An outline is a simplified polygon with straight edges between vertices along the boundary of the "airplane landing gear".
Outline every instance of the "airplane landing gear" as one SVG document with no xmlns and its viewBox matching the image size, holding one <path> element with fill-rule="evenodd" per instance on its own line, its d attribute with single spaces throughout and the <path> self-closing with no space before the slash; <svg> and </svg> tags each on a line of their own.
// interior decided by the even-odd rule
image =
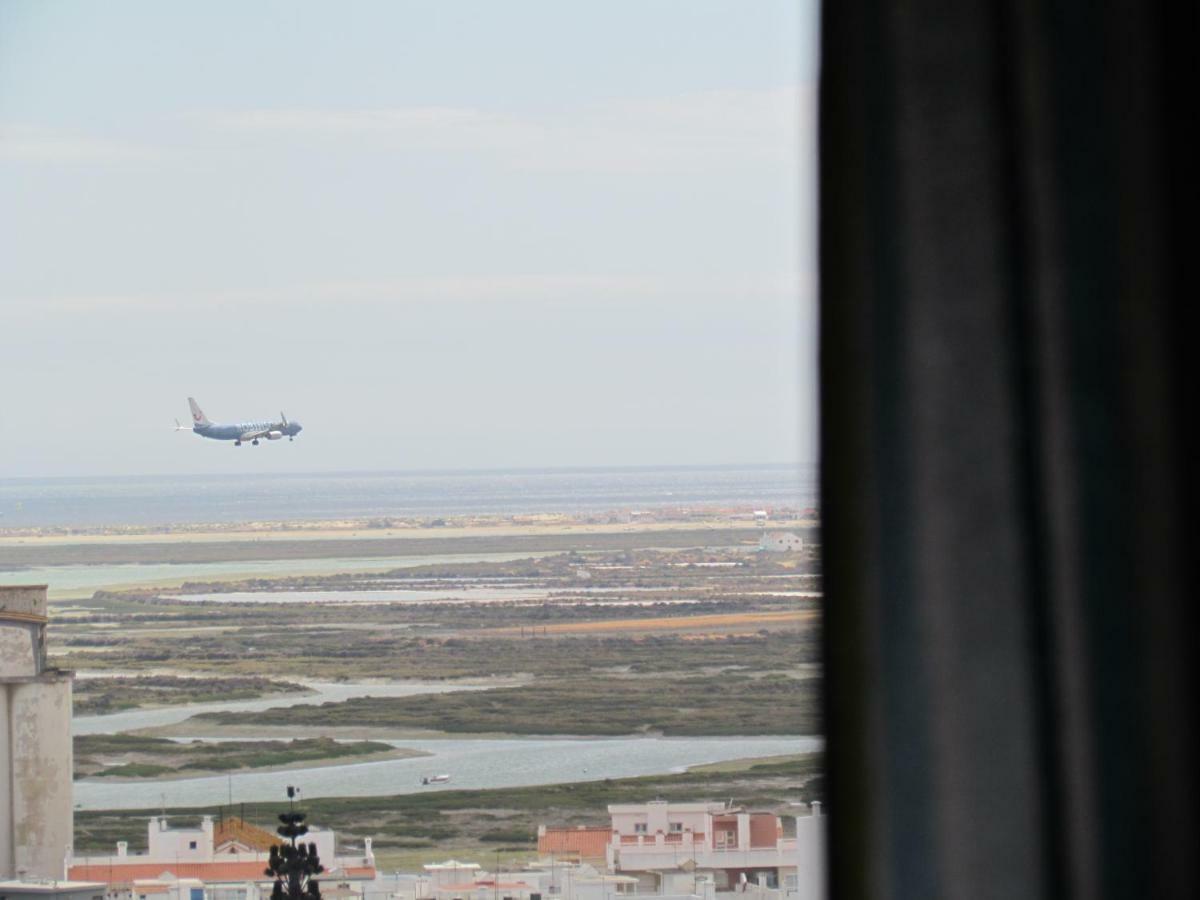
<svg viewBox="0 0 1200 900">
<path fill-rule="evenodd" d="M 259 443 L 260 442 L 256 439 L 254 439 L 251 444 L 257 446 Z"/>
<path fill-rule="evenodd" d="M 234 446 L 241 446 L 241 443 L 243 443 L 239 440 L 234 442 Z"/>
</svg>

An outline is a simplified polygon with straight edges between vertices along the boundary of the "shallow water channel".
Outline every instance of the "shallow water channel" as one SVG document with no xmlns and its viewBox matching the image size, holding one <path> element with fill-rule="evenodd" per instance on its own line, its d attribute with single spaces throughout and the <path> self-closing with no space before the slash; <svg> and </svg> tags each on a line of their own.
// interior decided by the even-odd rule
<svg viewBox="0 0 1200 900">
<path fill-rule="evenodd" d="M 224 775 L 172 781 L 127 783 L 76 782 L 74 795 L 78 809 L 120 809 L 195 806 L 283 799 L 287 785 L 298 785 L 305 797 L 407 794 L 421 791 L 513 787 L 679 772 L 689 766 L 734 759 L 821 750 L 822 740 L 816 737 L 709 738 L 615 738 L 411 739 L 388 741 L 392 745 L 426 751 L 432 756 L 273 772 Z M 422 775 L 450 774 L 450 783 L 422 786 Z"/>
<path fill-rule="evenodd" d="M 312 692 L 305 694 L 275 694 L 251 700 L 199 703 L 131 710 L 102 715 L 76 716 L 73 721 L 73 734 L 106 734 L 176 724 L 198 713 L 217 711 L 259 711 L 272 708 L 339 702 L 359 697 L 403 697 L 426 694 L 433 695 L 457 691 L 478 690 L 515 683 L 514 679 L 497 680 L 493 682 L 475 681 L 470 682 L 420 681 L 380 682 L 303 682 Z"/>
<path fill-rule="evenodd" d="M 819 737 L 784 737 L 616 738 L 416 738 L 385 741 L 395 746 L 424 751 L 429 756 L 277 771 L 208 776 L 189 779 L 115 783 L 102 780 L 76 782 L 74 790 L 77 809 L 123 809 L 209 805 L 279 800 L 288 784 L 301 787 L 304 796 L 372 796 L 438 790 L 514 787 L 668 773 L 694 765 L 733 759 L 820 750 L 823 742 Z M 300 697 L 279 695 L 258 700 L 199 704 L 80 717 L 74 720 L 75 734 L 109 733 L 179 723 L 199 712 L 219 710 L 253 711 L 274 707 L 337 701 L 363 696 L 408 696 L 487 688 L 486 684 L 430 682 L 361 682 L 353 683 L 310 683 L 314 693 Z M 450 783 L 422 786 L 421 777 L 436 774 L 450 774 Z"/>
<path fill-rule="evenodd" d="M 348 573 L 380 572 L 396 569 L 448 563 L 503 562 L 549 555 L 544 552 L 505 552 L 500 553 L 452 554 L 418 556 L 309 558 L 272 560 L 250 560 L 223 562 L 166 564 L 110 564 L 41 566 L 0 571 L 0 584 L 50 584 L 49 599 L 56 600 L 90 598 L 96 590 L 115 590 L 139 587 L 178 587 L 188 581 L 224 581 L 248 578 L 274 578 L 306 575 L 315 576 Z"/>
</svg>

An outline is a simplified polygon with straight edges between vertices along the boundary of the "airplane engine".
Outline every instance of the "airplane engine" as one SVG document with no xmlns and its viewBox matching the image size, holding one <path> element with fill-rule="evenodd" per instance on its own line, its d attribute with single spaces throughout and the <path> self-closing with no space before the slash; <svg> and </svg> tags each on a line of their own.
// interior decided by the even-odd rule
<svg viewBox="0 0 1200 900">
<path fill-rule="evenodd" d="M 266 434 L 267 440 L 278 440 L 283 437 L 283 433 L 280 431 L 271 431 Z"/>
</svg>

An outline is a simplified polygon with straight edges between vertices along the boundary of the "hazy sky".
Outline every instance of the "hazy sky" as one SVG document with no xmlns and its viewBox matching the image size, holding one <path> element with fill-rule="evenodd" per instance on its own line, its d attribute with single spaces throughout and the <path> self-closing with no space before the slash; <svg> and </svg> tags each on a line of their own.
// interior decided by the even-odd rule
<svg viewBox="0 0 1200 900">
<path fill-rule="evenodd" d="M 768 462 L 815 459 L 814 152 L 815 11 L 808 0 L 537 2 L 79 2 L 0 0 L 0 476 Z M 187 422 L 190 393 L 217 422 L 288 414 L 306 426 L 297 442 L 240 448 L 172 431 L 174 417 Z"/>
</svg>

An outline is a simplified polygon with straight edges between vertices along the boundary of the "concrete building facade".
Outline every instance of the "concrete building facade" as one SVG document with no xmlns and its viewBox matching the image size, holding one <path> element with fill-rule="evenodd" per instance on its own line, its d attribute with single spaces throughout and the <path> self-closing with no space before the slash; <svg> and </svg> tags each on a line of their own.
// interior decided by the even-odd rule
<svg viewBox="0 0 1200 900">
<path fill-rule="evenodd" d="M 46 662 L 47 586 L 0 586 L 0 880 L 19 878 L 62 879 L 73 838 L 73 760 L 71 730 L 72 706 L 72 673 L 50 668 Z"/>
<path fill-rule="evenodd" d="M 608 806 L 612 821 L 607 863 L 611 871 L 639 877 L 645 890 L 656 891 L 672 890 L 673 873 L 683 873 L 687 881 L 699 876 L 712 879 L 718 891 L 735 889 L 747 883 L 773 889 L 796 880 L 797 851 L 795 838 L 784 838 L 780 819 L 772 813 L 755 813 L 718 802 L 670 803 L 665 801 Z"/>
</svg>

